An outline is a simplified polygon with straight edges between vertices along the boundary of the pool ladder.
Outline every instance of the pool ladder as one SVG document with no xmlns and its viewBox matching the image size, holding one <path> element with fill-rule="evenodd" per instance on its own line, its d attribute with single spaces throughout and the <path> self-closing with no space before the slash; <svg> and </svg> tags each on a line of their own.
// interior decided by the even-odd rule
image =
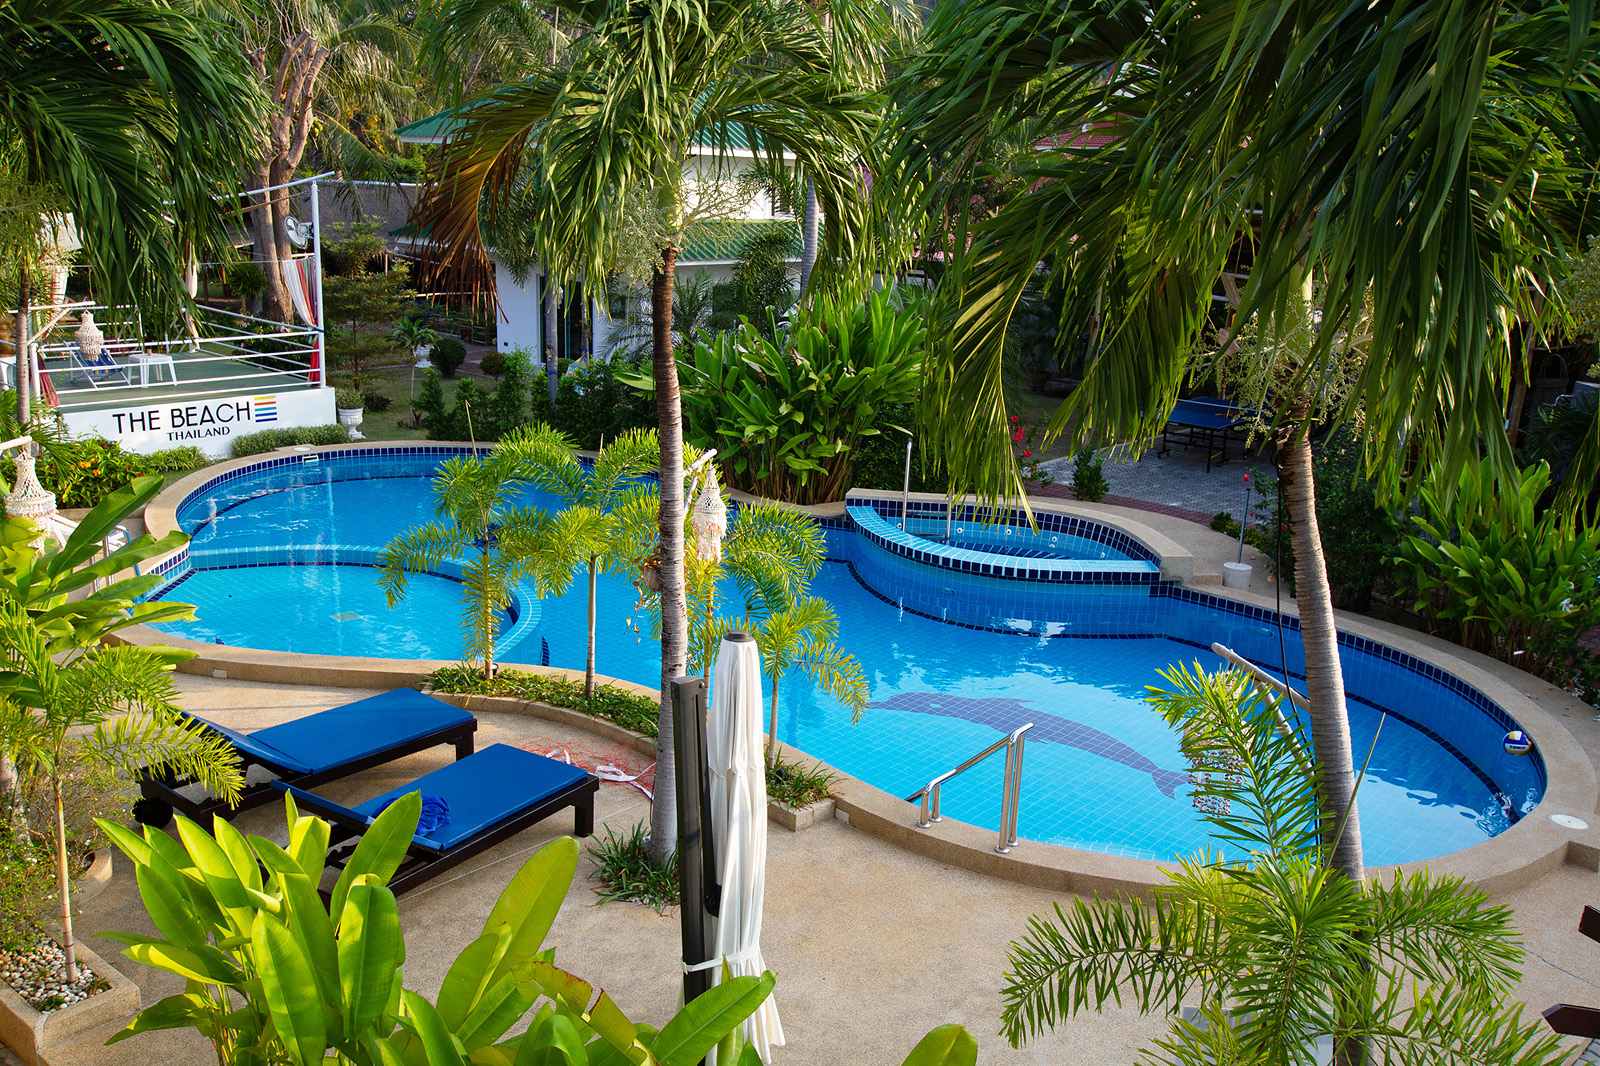
<svg viewBox="0 0 1600 1066">
<path fill-rule="evenodd" d="M 1018 844 L 1017 825 L 1025 736 L 1035 723 L 1029 722 L 1019 727 L 949 771 L 933 779 L 922 789 L 906 798 L 908 802 L 920 802 L 919 828 L 929 829 L 943 818 L 940 812 L 942 788 L 944 784 L 982 761 L 1003 747 L 1007 750 L 1001 801 L 1001 821 L 996 852 L 1005 854 Z"/>
</svg>

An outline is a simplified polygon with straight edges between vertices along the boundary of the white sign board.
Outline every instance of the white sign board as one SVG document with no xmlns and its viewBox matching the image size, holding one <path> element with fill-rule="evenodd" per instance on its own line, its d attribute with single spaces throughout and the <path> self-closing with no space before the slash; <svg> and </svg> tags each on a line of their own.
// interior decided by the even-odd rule
<svg viewBox="0 0 1600 1066">
<path fill-rule="evenodd" d="M 66 412 L 67 429 L 75 436 L 97 436 L 120 443 L 125 450 L 142 453 L 192 445 L 213 459 L 229 456 L 233 437 L 262 430 L 325 425 L 336 422 L 333 388 L 199 398 L 108 409 Z"/>
</svg>

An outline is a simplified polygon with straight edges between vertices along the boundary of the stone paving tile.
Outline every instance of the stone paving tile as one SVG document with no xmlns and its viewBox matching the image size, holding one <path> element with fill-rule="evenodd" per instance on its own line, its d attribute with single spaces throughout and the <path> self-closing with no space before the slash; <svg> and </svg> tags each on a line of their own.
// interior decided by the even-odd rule
<svg viewBox="0 0 1600 1066">
<path fill-rule="evenodd" d="M 1205 449 L 1173 446 L 1167 455 L 1159 455 L 1159 445 L 1135 460 L 1122 445 L 1102 452 L 1102 470 L 1113 495 L 1210 516 L 1226 510 L 1237 518 L 1245 507 L 1244 473 L 1251 470 L 1253 482 L 1261 474 L 1272 475 L 1272 466 L 1266 454 L 1255 451 L 1241 458 L 1241 446 L 1237 442 L 1230 444 L 1230 461 L 1224 465 L 1213 464 L 1207 473 Z M 1073 474 L 1073 459 L 1061 458 L 1043 464 L 1060 485 L 1069 485 Z"/>
</svg>

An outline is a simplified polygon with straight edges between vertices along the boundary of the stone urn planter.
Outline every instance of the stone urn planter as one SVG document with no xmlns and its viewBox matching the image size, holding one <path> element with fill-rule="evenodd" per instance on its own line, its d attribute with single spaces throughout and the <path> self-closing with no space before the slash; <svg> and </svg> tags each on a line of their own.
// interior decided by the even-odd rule
<svg viewBox="0 0 1600 1066">
<path fill-rule="evenodd" d="M 361 440 L 365 438 L 357 428 L 362 424 L 364 417 L 364 408 L 358 407 L 354 408 L 340 408 L 336 410 L 339 423 L 345 426 L 350 431 L 349 435 L 352 440 Z"/>
<path fill-rule="evenodd" d="M 48 1063 L 52 1049 L 60 1049 L 77 1042 L 92 1031 L 131 1020 L 141 1008 L 139 989 L 135 983 L 97 955 L 80 941 L 77 946 L 78 961 L 110 986 L 78 1001 L 51 1011 L 38 1011 L 7 983 L 0 981 L 0 1040 L 11 1048 L 27 1063 Z"/>
</svg>

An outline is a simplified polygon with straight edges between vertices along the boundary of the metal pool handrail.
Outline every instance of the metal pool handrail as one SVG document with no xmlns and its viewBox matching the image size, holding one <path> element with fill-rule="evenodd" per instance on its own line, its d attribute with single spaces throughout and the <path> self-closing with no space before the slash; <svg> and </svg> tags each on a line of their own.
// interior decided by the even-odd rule
<svg viewBox="0 0 1600 1066">
<path fill-rule="evenodd" d="M 908 802 L 920 802 L 919 828 L 931 828 L 932 824 L 942 820 L 940 810 L 943 785 L 1003 747 L 1007 751 L 1001 802 L 1001 823 L 996 851 L 1003 854 L 1019 843 L 1017 836 L 1017 822 L 1020 794 L 1022 763 L 1026 734 L 1035 724 L 1030 722 L 1019 727 L 952 769 L 930 781 L 927 786 L 906 798 Z"/>
</svg>

